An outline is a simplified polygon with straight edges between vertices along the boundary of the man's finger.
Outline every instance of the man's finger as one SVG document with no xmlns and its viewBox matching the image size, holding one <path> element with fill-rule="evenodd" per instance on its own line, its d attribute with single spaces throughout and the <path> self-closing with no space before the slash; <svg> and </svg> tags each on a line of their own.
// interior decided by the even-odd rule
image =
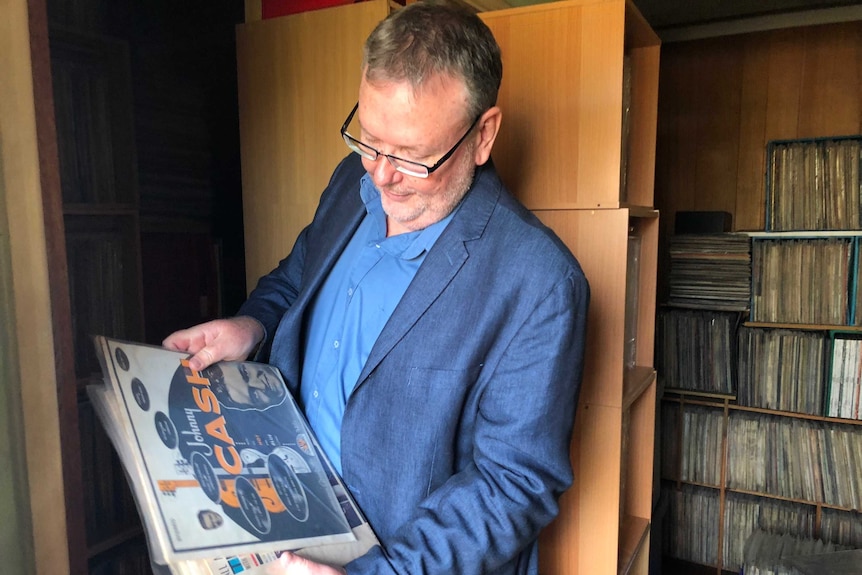
<svg viewBox="0 0 862 575">
<path fill-rule="evenodd" d="M 203 348 L 190 358 L 188 364 L 190 369 L 196 371 L 200 371 L 208 367 L 215 362 L 215 355 L 209 346 Z"/>
</svg>

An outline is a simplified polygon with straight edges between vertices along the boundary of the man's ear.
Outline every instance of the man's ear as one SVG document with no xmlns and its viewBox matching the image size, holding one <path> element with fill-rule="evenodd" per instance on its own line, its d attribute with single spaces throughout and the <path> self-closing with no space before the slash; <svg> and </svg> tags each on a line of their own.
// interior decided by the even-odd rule
<svg viewBox="0 0 862 575">
<path fill-rule="evenodd" d="M 487 162 L 490 156 L 492 148 L 500 128 L 502 116 L 502 112 L 499 107 L 494 106 L 483 113 L 477 124 L 478 140 L 474 153 L 475 165 L 482 165 Z"/>
</svg>

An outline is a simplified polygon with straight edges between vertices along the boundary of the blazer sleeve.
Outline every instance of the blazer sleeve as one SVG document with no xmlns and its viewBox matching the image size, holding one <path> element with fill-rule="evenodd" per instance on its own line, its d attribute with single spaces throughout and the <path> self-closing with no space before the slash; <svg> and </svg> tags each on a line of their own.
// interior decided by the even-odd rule
<svg viewBox="0 0 862 575">
<path fill-rule="evenodd" d="M 586 278 L 578 271 L 560 280 L 530 314 L 493 370 L 488 388 L 483 391 L 473 436 L 473 462 L 454 475 L 417 506 L 413 515 L 386 543 L 385 548 L 376 548 L 347 565 L 348 574 L 404 574 L 408 573 L 472 575 L 527 572 L 526 561 L 541 530 L 558 514 L 558 498 L 572 483 L 570 444 L 582 373 L 589 289 Z"/>
</svg>

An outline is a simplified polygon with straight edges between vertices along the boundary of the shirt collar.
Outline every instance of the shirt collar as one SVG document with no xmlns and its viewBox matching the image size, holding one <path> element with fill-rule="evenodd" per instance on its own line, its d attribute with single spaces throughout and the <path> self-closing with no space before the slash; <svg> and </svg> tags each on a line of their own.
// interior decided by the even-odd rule
<svg viewBox="0 0 862 575">
<path fill-rule="evenodd" d="M 360 180 L 360 195 L 367 212 L 367 217 L 372 220 L 372 228 L 367 237 L 368 242 L 378 245 L 391 255 L 406 260 L 410 260 L 421 256 L 431 248 L 453 218 L 460 207 L 460 203 L 451 213 L 441 220 L 421 230 L 401 234 L 386 238 L 386 217 L 383 211 L 380 193 L 367 173 Z"/>
</svg>

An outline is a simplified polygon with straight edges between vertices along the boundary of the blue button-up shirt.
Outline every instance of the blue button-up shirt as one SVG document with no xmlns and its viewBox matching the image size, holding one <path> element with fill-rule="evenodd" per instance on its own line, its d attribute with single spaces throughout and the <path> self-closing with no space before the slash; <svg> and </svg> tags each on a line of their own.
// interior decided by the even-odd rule
<svg viewBox="0 0 862 575">
<path fill-rule="evenodd" d="M 379 192 L 366 174 L 361 181 L 360 194 L 366 209 L 366 215 L 318 293 L 312 305 L 304 357 L 300 393 L 307 419 L 317 435 L 322 447 L 340 473 L 340 437 L 341 423 L 347 402 L 376 340 L 416 273 L 424 258 L 455 213 L 422 230 L 386 237 L 386 219 Z"/>
</svg>

